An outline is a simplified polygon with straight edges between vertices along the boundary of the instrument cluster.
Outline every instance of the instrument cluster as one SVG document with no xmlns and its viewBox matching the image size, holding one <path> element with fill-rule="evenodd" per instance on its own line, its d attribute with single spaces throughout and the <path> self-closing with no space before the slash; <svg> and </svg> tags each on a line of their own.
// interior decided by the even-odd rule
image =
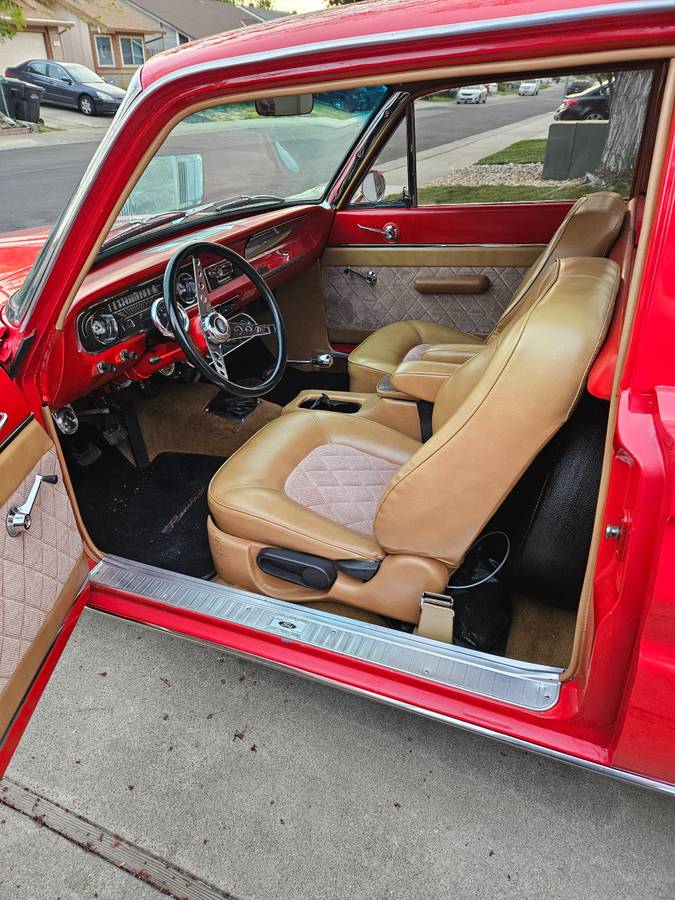
<svg viewBox="0 0 675 900">
<path fill-rule="evenodd" d="M 137 285 L 94 305 L 83 312 L 77 319 L 77 333 L 82 349 L 89 353 L 96 353 L 138 334 L 155 329 L 165 337 L 172 337 L 163 296 L 163 278 L 156 278 Z M 196 287 L 192 269 L 186 269 L 178 276 L 177 287 L 178 301 L 185 312 L 196 303 Z M 209 289 L 213 291 L 230 281 L 233 276 L 232 265 L 226 261 L 220 261 L 204 269 Z"/>
</svg>

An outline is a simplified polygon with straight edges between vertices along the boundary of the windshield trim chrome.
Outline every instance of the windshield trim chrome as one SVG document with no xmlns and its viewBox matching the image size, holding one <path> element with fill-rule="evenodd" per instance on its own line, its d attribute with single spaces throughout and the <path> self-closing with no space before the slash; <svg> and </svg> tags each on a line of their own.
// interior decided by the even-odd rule
<svg viewBox="0 0 675 900">
<path fill-rule="evenodd" d="M 111 126 L 88 166 L 80 183 L 58 220 L 19 293 L 25 296 L 17 319 L 8 307 L 9 318 L 21 331 L 25 331 L 64 242 L 95 180 L 100 168 L 106 160 L 131 111 L 138 103 L 168 84 L 187 77 L 220 69 L 232 69 L 261 62 L 321 54 L 346 48 L 350 50 L 401 43 L 412 40 L 428 40 L 525 28 L 530 30 L 559 24 L 618 16 L 627 17 L 633 15 L 675 11 L 675 0 L 622 0 L 609 4 L 595 4 L 583 7 L 457 23 L 335 39 L 291 46 L 273 51 L 256 52 L 187 66 L 168 73 L 144 89 L 141 80 L 142 67 L 137 70 Z"/>
</svg>

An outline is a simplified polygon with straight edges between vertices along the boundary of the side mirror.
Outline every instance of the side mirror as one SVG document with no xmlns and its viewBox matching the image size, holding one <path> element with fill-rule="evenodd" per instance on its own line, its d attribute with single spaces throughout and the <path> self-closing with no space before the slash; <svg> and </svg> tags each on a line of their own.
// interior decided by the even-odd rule
<svg viewBox="0 0 675 900">
<path fill-rule="evenodd" d="M 314 94 L 307 94 L 263 99 L 255 101 L 256 112 L 261 116 L 270 117 L 284 117 L 291 116 L 306 115 L 312 112 L 314 104 Z"/>
<path fill-rule="evenodd" d="M 187 154 L 159 155 L 153 158 L 120 211 L 120 216 L 137 216 L 158 214 L 168 210 L 188 209 L 201 203 L 204 196 L 204 182 L 203 159 L 200 153 Z"/>
<path fill-rule="evenodd" d="M 369 203 L 378 203 L 384 196 L 386 188 L 386 181 L 384 176 L 379 170 L 371 170 L 365 176 L 362 182 L 361 190 L 364 200 Z"/>
</svg>

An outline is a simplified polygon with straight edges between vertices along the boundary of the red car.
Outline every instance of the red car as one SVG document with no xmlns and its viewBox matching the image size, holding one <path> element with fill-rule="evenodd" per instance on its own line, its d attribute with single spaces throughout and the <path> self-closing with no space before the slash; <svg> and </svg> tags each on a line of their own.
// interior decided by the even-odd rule
<svg viewBox="0 0 675 900">
<path fill-rule="evenodd" d="M 36 229 L 0 237 L 0 466 L 3 510 L 0 655 L 0 768 L 3 772 L 84 606 L 161 628 L 503 741 L 670 793 L 675 792 L 675 125 L 675 2 L 595 0 L 433 0 L 425 5 L 395 0 L 285 19 L 198 42 L 155 56 L 141 68 L 84 178 L 51 233 Z M 615 79 L 611 123 L 552 124 L 543 114 L 560 103 L 555 84 L 600 71 Z M 550 154 L 574 154 L 593 144 L 591 175 L 553 183 L 530 158 L 511 176 L 488 157 L 508 145 L 511 162 L 527 137 Z M 527 108 L 505 93 L 482 119 L 442 99 L 463 84 L 559 78 Z M 334 109 L 329 93 L 376 86 L 380 100 L 365 112 Z"/>
</svg>

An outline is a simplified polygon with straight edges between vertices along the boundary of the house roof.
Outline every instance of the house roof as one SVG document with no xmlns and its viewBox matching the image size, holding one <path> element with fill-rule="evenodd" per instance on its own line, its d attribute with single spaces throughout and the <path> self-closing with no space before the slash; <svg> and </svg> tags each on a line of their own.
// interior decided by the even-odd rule
<svg viewBox="0 0 675 900">
<path fill-rule="evenodd" d="M 101 31 L 157 34 L 158 30 L 156 25 L 149 19 L 119 0 L 59 0 L 60 6 L 76 15 L 91 25 L 100 26 Z"/>
<path fill-rule="evenodd" d="M 239 7 L 221 0 L 133 0 L 134 6 L 192 39 L 196 39 L 257 24 L 261 21 L 261 16 L 248 12 L 245 7 Z"/>
<path fill-rule="evenodd" d="M 246 11 L 255 18 L 260 21 L 269 21 L 275 19 L 284 17 L 290 14 L 288 12 L 251 6 L 246 4 L 238 4 L 238 8 Z"/>
<path fill-rule="evenodd" d="M 75 23 L 74 18 L 67 19 L 62 16 L 58 16 L 51 10 L 35 0 L 18 0 L 18 4 L 21 10 L 26 23 L 30 25 L 41 24 L 50 24 L 68 27 L 73 27 Z"/>
</svg>

